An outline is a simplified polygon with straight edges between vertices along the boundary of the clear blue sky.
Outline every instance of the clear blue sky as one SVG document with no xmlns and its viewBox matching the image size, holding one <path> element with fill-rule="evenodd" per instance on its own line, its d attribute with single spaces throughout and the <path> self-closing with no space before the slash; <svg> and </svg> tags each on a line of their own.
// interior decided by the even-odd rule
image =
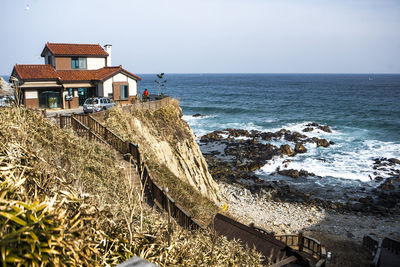
<svg viewBox="0 0 400 267">
<path fill-rule="evenodd" d="M 113 45 L 113 65 L 122 65 L 131 72 L 138 73 L 286 73 L 400 73 L 400 1 L 394 0 L 242 0 L 100 0 L 93 1 L 84 0 L 0 0 L 0 28 L 1 32 L 0 61 L 0 74 L 9 74 L 14 64 L 37 64 L 43 62 L 40 54 L 46 42 L 108 43 Z"/>
</svg>

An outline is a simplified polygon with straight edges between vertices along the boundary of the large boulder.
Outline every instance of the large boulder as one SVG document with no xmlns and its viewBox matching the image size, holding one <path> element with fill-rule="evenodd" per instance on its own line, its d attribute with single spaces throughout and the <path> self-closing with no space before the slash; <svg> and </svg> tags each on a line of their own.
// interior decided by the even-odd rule
<svg viewBox="0 0 400 267">
<path fill-rule="evenodd" d="M 299 178 L 300 174 L 298 170 L 293 169 L 290 169 L 286 170 L 280 170 L 277 172 L 281 175 L 290 177 L 295 178 Z"/>
<path fill-rule="evenodd" d="M 297 153 L 287 144 L 283 145 L 282 146 L 281 144 L 280 149 L 282 153 L 282 154 L 290 156 L 293 156 Z"/>
<path fill-rule="evenodd" d="M 395 158 L 391 158 L 389 159 L 388 160 L 388 161 L 394 164 L 400 164 L 400 160 Z"/>
<path fill-rule="evenodd" d="M 295 152 L 298 153 L 306 153 L 307 151 L 307 150 L 302 143 L 296 143 L 295 148 Z"/>
<path fill-rule="evenodd" d="M 329 142 L 325 139 L 321 139 L 316 137 L 313 137 L 312 139 L 317 145 L 317 147 L 321 147 L 320 146 L 324 147 L 328 147 L 330 146 Z"/>
<path fill-rule="evenodd" d="M 319 124 L 318 128 L 323 131 L 326 132 L 331 133 L 332 132 L 329 126 L 327 125 L 324 126 L 320 125 Z"/>
</svg>

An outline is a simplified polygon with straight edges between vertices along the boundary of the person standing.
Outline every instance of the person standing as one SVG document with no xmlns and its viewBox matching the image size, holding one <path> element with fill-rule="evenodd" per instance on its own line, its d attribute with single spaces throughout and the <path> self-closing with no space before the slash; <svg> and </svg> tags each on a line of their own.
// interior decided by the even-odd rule
<svg viewBox="0 0 400 267">
<path fill-rule="evenodd" d="M 146 102 L 148 98 L 149 94 L 148 90 L 146 88 L 143 93 L 143 101 Z"/>
</svg>

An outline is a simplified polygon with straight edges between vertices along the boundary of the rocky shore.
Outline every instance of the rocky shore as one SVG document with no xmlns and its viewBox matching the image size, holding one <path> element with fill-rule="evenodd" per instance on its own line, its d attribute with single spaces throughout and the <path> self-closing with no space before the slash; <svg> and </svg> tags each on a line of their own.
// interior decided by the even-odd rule
<svg viewBox="0 0 400 267">
<path fill-rule="evenodd" d="M 257 226 L 276 234 L 297 234 L 300 230 L 312 236 L 317 236 L 321 233 L 327 234 L 331 234 L 360 243 L 364 235 L 370 235 L 378 238 L 389 237 L 400 240 L 400 214 L 394 214 L 385 216 L 375 215 L 368 215 L 364 213 L 341 212 L 325 209 L 319 206 L 296 202 L 291 203 L 287 202 L 280 202 L 272 200 L 268 194 L 258 193 L 253 193 L 249 190 L 241 186 L 224 183 L 220 183 L 221 192 L 226 202 L 228 207 L 227 211 L 242 222 L 248 224 L 253 223 Z"/>
<path fill-rule="evenodd" d="M 306 143 L 314 144 L 318 149 L 330 149 L 331 146 L 335 146 L 335 142 L 319 137 L 309 137 L 302 133 L 284 129 L 274 132 L 249 131 L 241 129 L 230 129 L 215 131 L 200 137 L 199 144 L 208 164 L 210 173 L 216 181 L 228 184 L 238 184 L 247 189 L 254 194 L 263 194 L 268 195 L 270 200 L 281 201 L 299 202 L 321 207 L 325 209 L 334 210 L 342 212 L 359 212 L 367 214 L 385 215 L 390 214 L 399 214 L 400 206 L 400 160 L 393 158 L 376 158 L 372 167 L 376 176 L 369 178 L 375 181 L 376 186 L 369 188 L 361 187 L 337 197 L 335 195 L 335 188 L 328 189 L 326 193 L 331 193 L 334 197 L 330 199 L 323 197 L 323 193 L 318 196 L 316 191 L 306 192 L 289 185 L 286 179 L 325 179 L 303 169 L 292 169 L 288 168 L 291 158 L 298 154 L 307 154 Z M 274 158 L 286 158 L 270 176 L 282 177 L 282 179 L 268 181 L 261 179 L 254 173 Z M 320 131 L 330 134 L 333 130 L 327 125 L 321 125 L 317 123 L 311 123 L 304 126 L 303 133 Z M 282 144 L 278 146 L 273 144 L 277 139 Z M 385 178 L 378 174 L 385 173 Z"/>
</svg>

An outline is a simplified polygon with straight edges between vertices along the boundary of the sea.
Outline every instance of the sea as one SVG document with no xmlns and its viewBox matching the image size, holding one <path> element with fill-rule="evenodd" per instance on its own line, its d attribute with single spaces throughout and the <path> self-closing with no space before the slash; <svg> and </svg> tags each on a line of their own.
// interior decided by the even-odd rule
<svg viewBox="0 0 400 267">
<path fill-rule="evenodd" d="M 388 177 L 393 175 L 393 169 L 400 170 L 400 165 L 383 170 L 372 169 L 376 158 L 400 158 L 400 75 L 378 74 L 165 74 L 166 81 L 164 88 L 158 88 L 155 82 L 156 74 L 143 74 L 139 87 L 141 93 L 146 87 L 152 95 L 162 93 L 178 99 L 183 112 L 183 118 L 191 127 L 198 140 L 203 135 L 213 131 L 229 128 L 275 132 L 281 129 L 297 131 L 310 137 L 316 136 L 336 143 L 328 148 L 317 147 L 313 144 L 305 144 L 309 152 L 291 157 L 291 161 L 285 168 L 283 162 L 286 158 L 274 158 L 259 170 L 255 174 L 266 181 L 286 179 L 289 184 L 305 191 L 316 190 L 328 195 L 332 192 L 337 192 L 339 187 L 345 194 L 367 188 L 373 188 L 379 185 L 375 177 Z M 317 177 L 308 177 L 297 179 L 273 175 L 277 167 L 281 169 L 301 169 L 314 173 Z M 320 131 L 302 132 L 306 125 L 313 122 L 331 127 L 332 133 Z M 270 143 L 277 145 L 291 143 L 285 140 L 277 140 Z M 201 114 L 201 117 L 193 117 L 194 114 Z"/>
</svg>

